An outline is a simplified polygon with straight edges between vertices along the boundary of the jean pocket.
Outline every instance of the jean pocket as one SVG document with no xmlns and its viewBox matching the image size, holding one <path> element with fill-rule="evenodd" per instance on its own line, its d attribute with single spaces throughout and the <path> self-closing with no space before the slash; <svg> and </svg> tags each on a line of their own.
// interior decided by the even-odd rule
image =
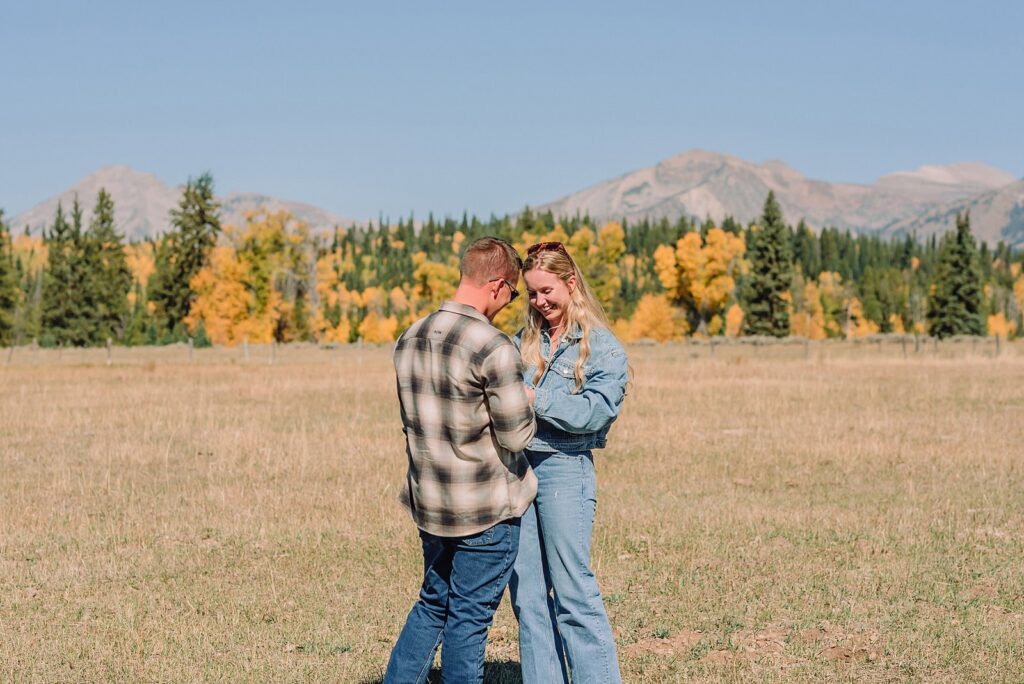
<svg viewBox="0 0 1024 684">
<path fill-rule="evenodd" d="M 488 545 L 494 543 L 500 523 L 480 533 L 463 538 L 462 542 L 464 545 L 472 547 Z"/>
<path fill-rule="evenodd" d="M 552 453 L 551 457 L 564 461 L 569 461 L 581 463 L 586 459 L 590 458 L 590 451 L 585 451 L 583 452 L 571 452 L 573 453 L 558 452 Z"/>
</svg>

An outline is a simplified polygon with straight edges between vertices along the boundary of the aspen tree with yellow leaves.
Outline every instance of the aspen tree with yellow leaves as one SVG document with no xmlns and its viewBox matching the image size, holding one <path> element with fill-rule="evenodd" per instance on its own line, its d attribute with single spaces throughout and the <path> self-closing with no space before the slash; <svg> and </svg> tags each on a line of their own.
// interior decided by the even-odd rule
<svg viewBox="0 0 1024 684">
<path fill-rule="evenodd" d="M 688 233 L 678 240 L 674 249 L 666 245 L 659 246 L 654 253 L 655 267 L 660 281 L 672 303 L 682 308 L 690 329 L 704 333 L 715 334 L 723 328 L 722 315 L 726 307 L 735 300 L 736 280 L 745 267 L 744 261 L 745 245 L 744 236 L 728 233 L 717 227 L 707 230 L 704 238 L 697 232 Z M 717 317 L 713 333 L 710 328 Z"/>
</svg>

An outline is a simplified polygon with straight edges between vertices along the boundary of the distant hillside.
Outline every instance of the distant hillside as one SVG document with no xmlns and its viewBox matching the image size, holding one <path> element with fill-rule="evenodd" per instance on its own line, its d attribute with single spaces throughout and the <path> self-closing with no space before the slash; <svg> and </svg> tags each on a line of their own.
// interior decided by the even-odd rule
<svg viewBox="0 0 1024 684">
<path fill-rule="evenodd" d="M 105 187 L 115 201 L 115 219 L 118 230 L 130 240 L 154 237 L 169 230 L 169 212 L 179 201 L 180 189 L 167 185 L 152 174 L 138 171 L 126 166 L 107 166 L 99 169 L 72 186 L 11 219 L 10 224 L 15 232 L 22 232 L 26 226 L 34 234 L 52 224 L 58 202 L 62 203 L 65 211 L 69 211 L 76 193 L 83 208 L 87 226 L 98 190 Z M 298 219 L 306 221 L 314 230 L 331 228 L 336 225 L 350 226 L 354 221 L 313 206 L 253 193 L 233 193 L 222 198 L 222 223 L 242 225 L 245 212 L 265 207 L 274 210 L 288 210 Z"/>
<path fill-rule="evenodd" d="M 989 191 L 965 200 L 949 203 L 891 226 L 884 231 L 885 235 L 900 236 L 915 234 L 921 239 L 955 229 L 955 219 L 957 212 L 970 212 L 972 230 L 977 235 L 984 235 L 989 242 L 994 243 L 1001 240 L 1018 248 L 1024 247 L 1024 179 L 998 189 Z"/>
<path fill-rule="evenodd" d="M 1009 173 L 983 164 L 970 162 L 943 166 L 922 166 L 917 170 L 887 174 L 871 185 L 835 183 L 809 179 L 779 160 L 757 164 L 729 155 L 693 149 L 656 164 L 595 185 L 567 197 L 535 208 L 563 215 L 588 214 L 596 219 L 650 217 L 675 219 L 682 215 L 720 220 L 729 214 L 745 222 L 759 216 L 767 192 L 774 191 L 789 221 L 796 222 L 803 217 L 812 227 L 835 226 L 861 232 L 887 231 L 951 203 L 965 201 L 1010 185 L 1016 179 Z M 976 234 L 987 240 L 998 239 L 1006 225 L 974 222 Z"/>
</svg>

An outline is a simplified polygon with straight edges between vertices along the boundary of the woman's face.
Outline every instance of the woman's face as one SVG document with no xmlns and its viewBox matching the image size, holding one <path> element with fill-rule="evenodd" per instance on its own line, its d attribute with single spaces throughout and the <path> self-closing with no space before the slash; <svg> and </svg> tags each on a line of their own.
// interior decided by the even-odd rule
<svg viewBox="0 0 1024 684">
<path fill-rule="evenodd" d="M 556 275 L 540 269 L 536 268 L 524 273 L 523 277 L 527 287 L 528 296 L 530 305 L 542 315 L 551 327 L 556 327 L 561 324 L 571 299 L 571 293 L 576 284 L 575 277 L 571 276 L 567 281 L 563 281 Z"/>
</svg>

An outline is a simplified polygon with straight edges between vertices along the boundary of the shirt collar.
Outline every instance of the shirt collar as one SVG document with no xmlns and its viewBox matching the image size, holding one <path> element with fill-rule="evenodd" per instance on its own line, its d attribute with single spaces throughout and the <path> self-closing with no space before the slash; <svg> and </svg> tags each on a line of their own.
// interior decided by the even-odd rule
<svg viewBox="0 0 1024 684">
<path fill-rule="evenodd" d="M 564 339 L 569 340 L 578 340 L 582 338 L 583 334 L 582 326 L 578 323 L 577 323 L 564 333 Z M 542 334 L 550 340 L 549 328 L 550 327 L 546 326 L 542 329 Z"/>
<path fill-rule="evenodd" d="M 446 300 L 440 305 L 439 310 L 463 315 L 475 318 L 491 326 L 491 322 L 479 311 L 471 306 L 457 302 L 453 300 Z"/>
</svg>

